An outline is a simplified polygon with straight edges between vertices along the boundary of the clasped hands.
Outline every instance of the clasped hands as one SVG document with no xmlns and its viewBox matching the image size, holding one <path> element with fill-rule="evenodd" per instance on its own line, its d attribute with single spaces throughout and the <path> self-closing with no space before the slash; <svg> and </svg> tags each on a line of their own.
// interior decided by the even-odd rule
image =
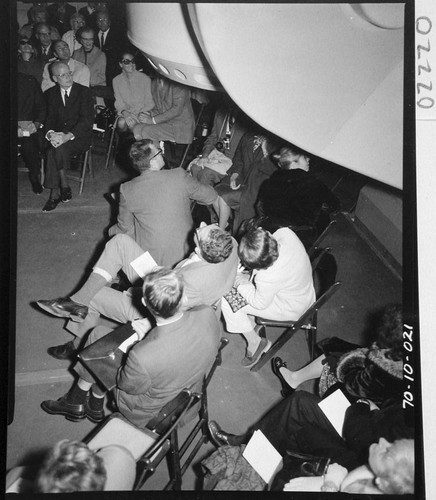
<svg viewBox="0 0 436 500">
<path fill-rule="evenodd" d="M 140 112 L 138 115 L 138 119 L 140 123 L 149 124 L 153 124 L 153 120 L 152 117 L 149 112 Z M 126 120 L 127 122 L 127 119 Z"/>
<path fill-rule="evenodd" d="M 46 136 L 51 144 L 54 148 L 56 148 L 69 141 L 71 137 L 72 136 L 68 133 L 58 132 L 51 131 L 50 136 Z"/>
</svg>

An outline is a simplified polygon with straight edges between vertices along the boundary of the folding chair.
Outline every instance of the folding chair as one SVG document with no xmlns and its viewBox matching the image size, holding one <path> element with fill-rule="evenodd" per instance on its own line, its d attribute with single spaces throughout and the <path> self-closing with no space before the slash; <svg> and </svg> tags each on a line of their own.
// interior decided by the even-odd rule
<svg viewBox="0 0 436 500">
<path fill-rule="evenodd" d="M 256 317 L 256 323 L 259 325 L 286 328 L 283 332 L 266 353 L 262 355 L 257 363 L 251 367 L 251 371 L 257 371 L 274 356 L 279 349 L 286 343 L 300 330 L 305 330 L 307 343 L 309 351 L 310 358 L 314 360 L 317 335 L 317 315 L 319 310 L 332 296 L 341 287 L 341 282 L 337 281 L 335 282 L 337 267 L 335 259 L 330 253 L 330 248 L 321 250 L 320 254 L 315 257 L 317 260 L 312 263 L 317 300 L 295 321 L 275 321 L 268 319 Z"/>
<path fill-rule="evenodd" d="M 83 194 L 82 193 L 85 180 L 86 172 L 88 170 L 91 176 L 94 177 L 93 173 L 92 160 L 92 145 L 83 153 L 72 158 L 72 161 L 80 161 L 81 165 L 80 176 L 74 175 L 70 173 L 66 174 L 67 179 L 74 181 L 79 182 L 79 195 Z"/>
<path fill-rule="evenodd" d="M 171 436 L 190 407 L 200 399 L 200 395 L 184 388 L 175 398 L 162 408 L 158 416 L 154 419 L 143 429 L 138 428 L 128 421 L 124 416 L 117 412 L 108 417 L 102 426 L 85 441 L 90 449 L 96 450 L 109 445 L 117 445 L 125 447 L 130 451 L 137 462 L 137 474 L 134 489 L 140 489 L 148 477 L 153 473 L 160 462 L 171 450 Z M 174 474 L 179 478 L 179 474 L 176 470 Z"/>
<path fill-rule="evenodd" d="M 86 441 L 89 447 L 96 450 L 111 444 L 116 444 L 126 447 L 132 454 L 137 462 L 137 474 L 134 489 L 139 490 L 153 473 L 162 460 L 166 456 L 168 460 L 169 475 L 170 479 L 164 489 L 181 490 L 183 475 L 201 447 L 208 439 L 208 424 L 207 387 L 215 371 L 217 366 L 221 364 L 221 351 L 228 342 L 228 338 L 222 338 L 214 363 L 208 374 L 204 377 L 201 394 L 185 389 L 175 398 L 162 408 L 157 417 L 151 420 L 143 430 L 132 424 L 118 412 L 111 415 L 100 428 L 95 431 Z M 189 409 L 195 410 L 199 418 L 196 424 L 179 449 L 178 429 L 187 413 Z M 183 463 L 181 463 L 183 457 L 194 440 L 201 433 L 200 437 L 189 455 Z M 196 409 L 197 402 L 201 406 Z"/>
<path fill-rule="evenodd" d="M 324 239 L 330 231 L 337 221 L 335 220 L 331 220 L 330 222 L 325 228 L 312 245 L 307 251 L 309 257 L 313 256 L 314 253 L 320 248 L 319 246 L 320 244 Z"/>
</svg>

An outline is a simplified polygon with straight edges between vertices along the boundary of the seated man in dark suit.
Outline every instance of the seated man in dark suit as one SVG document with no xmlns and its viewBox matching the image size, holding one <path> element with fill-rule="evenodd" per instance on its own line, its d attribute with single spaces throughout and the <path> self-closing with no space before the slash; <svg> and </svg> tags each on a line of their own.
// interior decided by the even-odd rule
<svg viewBox="0 0 436 500">
<path fill-rule="evenodd" d="M 204 375 L 211 367 L 217 354 L 221 335 L 220 326 L 214 310 L 208 306 L 201 306 L 183 312 L 184 298 L 184 288 L 183 281 L 178 272 L 165 268 L 159 268 L 145 276 L 144 280 L 142 301 L 156 320 L 156 326 L 148 333 L 148 320 L 135 321 L 119 328 L 127 328 L 132 343 L 138 342 L 128 350 L 126 359 L 117 372 L 115 393 L 118 409 L 130 422 L 139 427 L 144 427 L 150 419 L 156 416 L 161 408 L 185 388 L 200 389 Z M 104 419 L 104 393 L 88 370 L 80 365 L 75 367 L 80 378 L 68 393 L 56 401 L 50 400 L 42 402 L 42 409 L 50 414 L 63 415 L 69 420 L 78 421 L 87 418 L 93 422 L 98 422 Z M 91 334 L 87 346 L 108 334 L 108 327 L 97 327 Z"/>
<path fill-rule="evenodd" d="M 34 194 L 42 194 L 43 189 L 41 185 L 39 174 L 40 168 L 40 160 L 39 155 L 40 149 L 38 131 L 41 125 L 44 123 L 46 115 L 46 109 L 44 97 L 36 79 L 32 76 L 18 73 L 17 76 L 18 132 L 19 144 L 21 148 L 21 153 L 25 164 L 29 171 L 29 177 Z"/>
<path fill-rule="evenodd" d="M 50 144 L 48 151 L 47 158 L 45 186 L 51 190 L 49 199 L 43 208 L 44 212 L 52 211 L 56 208 L 60 201 L 67 202 L 71 200 L 72 196 L 71 189 L 68 184 L 65 171 L 70 165 L 71 157 L 85 152 L 91 144 L 94 113 L 93 102 L 89 89 L 79 84 L 73 82 L 72 73 L 68 65 L 62 62 L 54 62 L 52 69 L 53 80 L 57 83 L 54 87 L 47 90 L 45 94 L 47 103 L 47 118 L 45 126 L 45 137 Z"/>
<path fill-rule="evenodd" d="M 33 35 L 36 40 L 36 44 L 35 48 L 36 52 L 36 59 L 47 63 L 55 57 L 51 35 L 52 34 L 52 30 L 49 24 L 44 22 L 39 22 L 34 27 L 34 31 Z"/>
</svg>

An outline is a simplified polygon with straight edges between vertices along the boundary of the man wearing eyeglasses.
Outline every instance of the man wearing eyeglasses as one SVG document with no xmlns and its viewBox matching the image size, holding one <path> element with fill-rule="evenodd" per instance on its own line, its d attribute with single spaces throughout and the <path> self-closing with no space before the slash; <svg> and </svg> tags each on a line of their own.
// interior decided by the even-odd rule
<svg viewBox="0 0 436 500">
<path fill-rule="evenodd" d="M 34 33 L 36 40 L 36 58 L 46 63 L 53 59 L 55 56 L 53 49 L 51 35 L 51 28 L 48 23 L 40 22 L 35 25 L 34 29 Z"/>
<path fill-rule="evenodd" d="M 45 135 L 48 145 L 46 172 L 44 186 L 50 189 L 50 197 L 43 209 L 44 213 L 54 210 L 60 202 L 69 202 L 72 197 L 71 189 L 67 182 L 65 170 L 70 166 L 71 157 L 82 153 L 88 149 L 91 143 L 94 112 L 93 100 L 88 88 L 73 81 L 73 75 L 68 65 L 64 62 L 59 61 L 52 64 L 51 69 L 55 86 L 48 89 L 45 93 L 47 105 L 47 117 L 45 125 Z"/>
<path fill-rule="evenodd" d="M 89 68 L 80 62 L 72 59 L 68 44 L 62 40 L 58 40 L 53 43 L 54 55 L 57 61 L 63 62 L 68 65 L 69 69 L 72 73 L 73 81 L 89 88 L 90 80 L 90 72 Z M 47 63 L 44 69 L 43 76 L 43 80 L 41 86 L 43 92 L 55 85 L 54 79 L 51 70 L 52 63 Z"/>
</svg>

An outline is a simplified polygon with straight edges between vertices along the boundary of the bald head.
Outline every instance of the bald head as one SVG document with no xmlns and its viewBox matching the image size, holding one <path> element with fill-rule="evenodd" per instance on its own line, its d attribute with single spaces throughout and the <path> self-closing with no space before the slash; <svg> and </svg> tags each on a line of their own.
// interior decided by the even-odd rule
<svg viewBox="0 0 436 500">
<path fill-rule="evenodd" d="M 57 61 L 52 64 L 50 68 L 53 80 L 63 89 L 66 89 L 72 86 L 73 82 L 72 76 L 72 72 L 67 64 L 61 61 Z"/>
</svg>

